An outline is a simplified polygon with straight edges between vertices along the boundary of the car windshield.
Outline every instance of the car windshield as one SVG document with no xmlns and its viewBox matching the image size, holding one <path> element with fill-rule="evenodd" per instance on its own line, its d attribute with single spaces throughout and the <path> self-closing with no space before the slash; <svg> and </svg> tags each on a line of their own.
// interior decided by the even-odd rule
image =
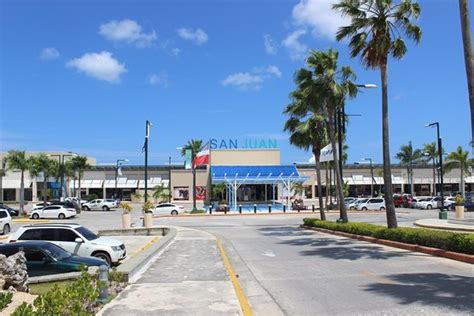
<svg viewBox="0 0 474 316">
<path fill-rule="evenodd" d="M 368 201 L 368 199 L 362 199 L 360 200 L 359 200 L 355 203 L 361 204 L 359 203 L 364 203 Z"/>
<path fill-rule="evenodd" d="M 56 259 L 57 260 L 62 260 L 68 258 L 72 256 L 73 255 L 62 248 L 56 245 L 51 243 L 48 243 L 42 247 L 43 251 L 50 256 Z"/>
<path fill-rule="evenodd" d="M 76 231 L 80 233 L 83 237 L 90 241 L 90 240 L 94 240 L 100 237 L 98 237 L 98 236 L 88 229 L 82 226 L 76 229 Z"/>
</svg>

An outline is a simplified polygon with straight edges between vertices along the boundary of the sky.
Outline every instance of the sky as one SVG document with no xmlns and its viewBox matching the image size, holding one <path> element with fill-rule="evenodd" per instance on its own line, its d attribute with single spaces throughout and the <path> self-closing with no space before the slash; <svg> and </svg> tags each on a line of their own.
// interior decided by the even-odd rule
<svg viewBox="0 0 474 316">
<path fill-rule="evenodd" d="M 330 9 L 331 0 L 213 0 L 195 1 L 187 0 L 135 1 L 113 0 L 92 1 L 0 0 L 0 151 L 15 149 L 38 151 L 65 150 L 96 157 L 99 163 L 112 163 L 117 159 L 129 159 L 131 164 L 143 164 L 143 147 L 146 119 L 153 123 L 150 133 L 150 164 L 167 164 L 169 155 L 175 163 L 184 161 L 177 149 L 191 139 L 278 139 L 282 163 L 307 162 L 311 154 L 290 145 L 283 127 L 286 117 L 281 113 L 289 101 L 288 95 L 295 87 L 293 76 L 296 70 L 304 66 L 304 59 L 310 49 L 326 50 L 332 47 L 340 52 L 339 64 L 352 67 L 357 74 L 357 83 L 380 84 L 380 72 L 363 68 L 358 58 L 350 58 L 346 42 L 335 42 L 333 33 L 348 22 Z M 403 60 L 389 60 L 390 151 L 393 160 L 401 145 L 411 141 L 416 148 L 435 140 L 436 130 L 423 127 L 428 123 L 439 120 L 445 150 L 450 152 L 460 145 L 468 150 L 470 134 L 469 107 L 457 0 L 419 0 L 423 10 L 418 22 L 424 32 L 419 45 L 408 42 L 408 51 Z M 377 88 L 363 91 L 355 99 L 346 101 L 346 112 L 352 115 L 347 130 L 350 163 L 369 156 L 376 162 L 382 162 L 381 107 L 381 90 Z"/>
</svg>

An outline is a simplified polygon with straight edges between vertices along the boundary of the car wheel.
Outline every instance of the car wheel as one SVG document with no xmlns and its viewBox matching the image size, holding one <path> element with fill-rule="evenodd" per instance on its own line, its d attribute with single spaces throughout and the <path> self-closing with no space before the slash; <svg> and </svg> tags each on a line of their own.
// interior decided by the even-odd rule
<svg viewBox="0 0 474 316">
<path fill-rule="evenodd" d="M 94 253 L 93 252 L 92 256 L 105 261 L 110 267 L 111 265 L 111 259 L 109 255 L 105 252 L 99 251 Z"/>
<path fill-rule="evenodd" d="M 367 207 L 362 207 L 362 211 L 367 211 L 368 210 Z"/>
<path fill-rule="evenodd" d="M 86 211 L 90 211 L 90 208 L 87 206 L 83 206 L 83 210 Z"/>
<path fill-rule="evenodd" d="M 60 218 L 61 220 L 66 218 L 65 214 L 61 213 L 58 215 L 59 220 Z"/>
<path fill-rule="evenodd" d="M 427 205 L 427 209 L 430 210 L 432 209 L 432 206 L 431 205 Z"/>
<path fill-rule="evenodd" d="M 178 212 L 176 210 L 172 210 L 174 211 L 171 211 L 171 215 L 178 215 Z"/>
<path fill-rule="evenodd" d="M 103 208 L 102 206 L 103 211 L 108 211 L 111 209 L 109 207 L 104 205 Z"/>
<path fill-rule="evenodd" d="M 3 235 L 6 235 L 10 233 L 10 226 L 9 224 L 5 224 L 3 228 Z"/>
<path fill-rule="evenodd" d="M 385 211 L 385 207 L 380 207 L 380 211 Z"/>
<path fill-rule="evenodd" d="M 35 213 L 32 215 L 32 219 L 39 219 L 40 218 L 39 214 Z"/>
</svg>

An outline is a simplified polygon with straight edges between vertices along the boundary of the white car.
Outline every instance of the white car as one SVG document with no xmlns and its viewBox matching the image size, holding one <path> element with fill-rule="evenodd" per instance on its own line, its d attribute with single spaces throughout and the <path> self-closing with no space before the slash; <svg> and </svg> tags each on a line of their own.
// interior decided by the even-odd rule
<svg viewBox="0 0 474 316">
<path fill-rule="evenodd" d="M 444 202 L 444 206 L 447 207 L 453 206 L 455 203 L 455 197 L 449 197 L 445 198 Z"/>
<path fill-rule="evenodd" d="M 96 199 L 82 204 L 82 207 L 85 211 L 98 210 L 108 211 L 113 208 L 116 208 L 116 200 L 108 199 Z"/>
<path fill-rule="evenodd" d="M 358 205 L 361 203 L 367 202 L 368 198 L 359 198 L 352 202 L 347 205 L 347 208 L 351 210 L 356 210 Z"/>
<path fill-rule="evenodd" d="M 441 197 L 434 197 L 432 198 L 427 198 L 417 202 L 417 207 L 423 209 L 429 209 L 438 208 L 441 201 Z"/>
<path fill-rule="evenodd" d="M 5 235 L 9 234 L 11 230 L 12 221 L 11 217 L 9 213 L 6 209 L 0 209 L 0 226 L 2 234 Z"/>
<path fill-rule="evenodd" d="M 124 244 L 120 240 L 104 237 L 100 237 L 95 234 L 85 227 L 77 224 L 36 224 L 21 227 L 13 234 L 9 237 L 8 242 L 18 242 L 35 240 L 48 241 L 54 243 L 67 251 L 80 256 L 90 257 L 89 256 L 100 258 L 110 264 L 115 264 L 122 260 L 126 257 L 126 250 Z"/>
<path fill-rule="evenodd" d="M 52 205 L 50 206 L 44 207 L 43 209 L 35 210 L 30 213 L 30 218 L 34 219 L 47 218 L 51 218 L 64 219 L 74 217 L 78 214 L 74 208 L 68 208 L 64 206 L 60 205 Z"/>
<path fill-rule="evenodd" d="M 183 212 L 184 209 L 183 206 L 179 206 L 175 204 L 169 203 L 164 203 L 157 205 L 153 210 L 153 215 L 178 215 L 178 214 Z"/>
<path fill-rule="evenodd" d="M 75 197 L 69 197 L 64 199 L 66 200 L 64 201 L 69 202 L 67 201 L 78 203 L 79 205 L 79 198 Z M 87 200 L 81 199 L 80 202 L 81 205 L 88 202 Z"/>
<path fill-rule="evenodd" d="M 45 203 L 41 202 L 43 203 L 38 203 L 34 205 L 33 206 L 32 211 L 44 209 L 43 208 L 46 206 L 52 205 L 48 202 Z"/>
<path fill-rule="evenodd" d="M 384 211 L 385 209 L 385 202 L 383 198 L 369 198 L 371 199 L 366 199 L 368 200 L 357 205 L 357 210 L 367 211 L 368 210 L 377 210 Z"/>
</svg>

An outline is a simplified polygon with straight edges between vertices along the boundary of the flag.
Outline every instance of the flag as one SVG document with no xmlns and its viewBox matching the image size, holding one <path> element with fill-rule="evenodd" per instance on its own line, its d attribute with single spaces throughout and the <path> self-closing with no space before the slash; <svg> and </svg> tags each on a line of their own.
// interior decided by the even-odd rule
<svg viewBox="0 0 474 316">
<path fill-rule="evenodd" d="M 197 154 L 193 161 L 193 167 L 195 168 L 202 165 L 205 165 L 209 164 L 210 156 L 210 147 L 209 142 L 205 144 Z"/>
</svg>

